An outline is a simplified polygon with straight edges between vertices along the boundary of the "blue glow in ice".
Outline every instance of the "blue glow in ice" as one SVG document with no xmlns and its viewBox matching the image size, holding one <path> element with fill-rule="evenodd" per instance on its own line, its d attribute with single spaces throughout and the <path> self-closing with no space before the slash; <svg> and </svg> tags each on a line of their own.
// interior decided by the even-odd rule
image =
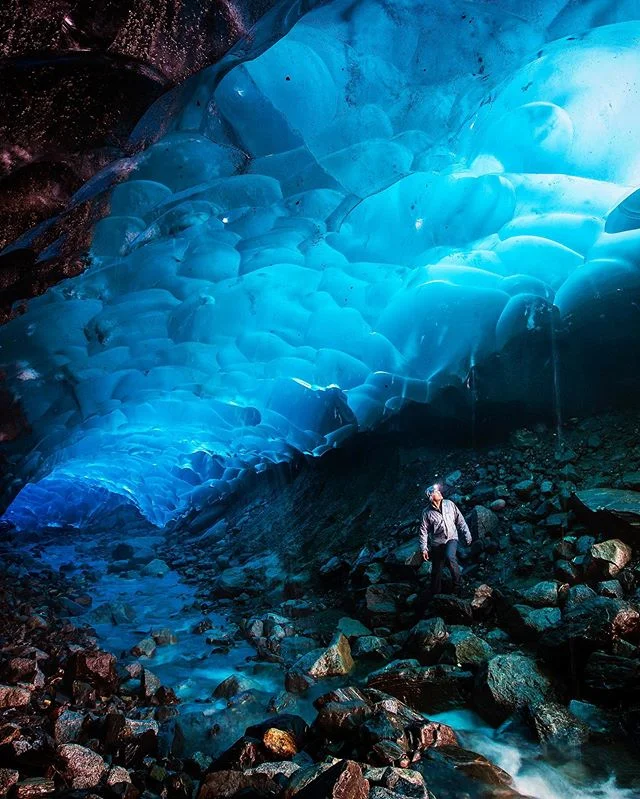
<svg viewBox="0 0 640 799">
<path fill-rule="evenodd" d="M 86 523 L 102 508 L 130 500 L 156 525 L 232 492 L 246 473 L 288 459 L 296 451 L 319 455 L 359 429 L 373 428 L 409 400 L 428 402 L 430 386 L 455 378 L 463 382 L 472 363 L 492 354 L 552 313 L 572 314 L 605 287 L 621 291 L 640 286 L 640 214 L 631 193 L 640 182 L 637 124 L 640 101 L 640 25 L 632 2 L 397 2 L 336 0 L 310 11 L 266 52 L 197 75 L 166 136 L 132 160 L 129 179 L 112 190 L 110 215 L 95 226 L 91 268 L 32 302 L 27 313 L 0 330 L 0 362 L 32 428 L 28 451 L 16 455 L 17 479 L 33 483 L 14 500 L 7 517 L 20 526 Z"/>
</svg>

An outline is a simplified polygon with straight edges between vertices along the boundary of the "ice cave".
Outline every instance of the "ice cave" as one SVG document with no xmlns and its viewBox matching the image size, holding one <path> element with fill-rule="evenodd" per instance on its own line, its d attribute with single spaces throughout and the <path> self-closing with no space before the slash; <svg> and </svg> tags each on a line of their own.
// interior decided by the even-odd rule
<svg viewBox="0 0 640 799">
<path fill-rule="evenodd" d="M 43 19 L 27 0 L 16 0 L 1 53 L 3 138 L 0 363 L 0 607 L 0 796 L 335 799 L 452 799 L 492 797 L 631 799 L 640 795 L 640 259 L 640 2 L 634 0 L 356 0 L 204 1 L 48 3 L 53 44 L 44 44 Z M 112 126 L 94 124 L 93 85 Z"/>
</svg>

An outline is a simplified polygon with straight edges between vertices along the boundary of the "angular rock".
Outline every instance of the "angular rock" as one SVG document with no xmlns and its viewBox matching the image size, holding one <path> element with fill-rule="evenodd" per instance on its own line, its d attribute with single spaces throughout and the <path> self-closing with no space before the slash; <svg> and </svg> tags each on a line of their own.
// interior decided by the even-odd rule
<svg viewBox="0 0 640 799">
<path fill-rule="evenodd" d="M 372 634 L 372 631 L 358 620 L 347 617 L 343 617 L 338 621 L 337 630 L 350 639 L 362 636 L 368 636 Z"/>
<path fill-rule="evenodd" d="M 261 741 L 269 753 L 283 759 L 292 757 L 304 747 L 308 731 L 308 725 L 300 716 L 289 714 L 281 714 L 260 724 L 251 726 L 246 729 L 245 735 Z"/>
<path fill-rule="evenodd" d="M 590 655 L 586 663 L 583 677 L 585 687 L 591 696 L 600 702 L 614 703 L 623 700 L 627 702 L 637 701 L 640 696 L 640 661 L 635 659 L 613 655 L 596 651 Z"/>
<path fill-rule="evenodd" d="M 54 729 L 54 737 L 57 744 L 73 743 L 79 740 L 80 735 L 85 716 L 85 714 L 79 712 L 68 710 L 64 710 L 58 717 L 55 722 Z"/>
<path fill-rule="evenodd" d="M 572 661 L 569 656 L 578 663 L 586 661 L 586 657 L 595 650 L 610 647 L 612 641 L 618 638 L 636 640 L 640 634 L 640 613 L 628 603 L 620 600 L 597 596 L 580 603 L 566 612 L 560 626 L 543 634 L 540 640 L 540 652 L 546 658 L 552 660 L 562 667 L 567 668 Z"/>
<path fill-rule="evenodd" d="M 258 689 L 259 685 L 256 681 L 242 674 L 232 674 L 217 685 L 212 694 L 214 698 L 223 698 L 228 699 L 246 691 Z"/>
<path fill-rule="evenodd" d="M 0 685 L 0 708 L 24 707 L 30 703 L 31 699 L 31 691 L 23 687 L 6 685 Z"/>
<path fill-rule="evenodd" d="M 550 681 L 540 670 L 535 661 L 524 655 L 496 655 L 481 669 L 477 677 L 473 695 L 474 706 L 482 716 L 496 725 L 500 724 L 515 712 L 537 706 L 542 702 L 553 698 L 553 691 Z"/>
<path fill-rule="evenodd" d="M 499 529 L 500 523 L 498 516 L 491 510 L 481 505 L 476 505 L 467 516 L 466 519 L 474 541 L 479 540 L 496 535 Z"/>
<path fill-rule="evenodd" d="M 99 783 L 106 770 L 106 765 L 102 757 L 88 748 L 75 744 L 64 744 L 59 747 L 57 752 L 64 764 L 64 775 L 73 789 L 86 789 L 96 787 Z"/>
<path fill-rule="evenodd" d="M 170 567 L 162 560 L 156 558 L 148 563 L 142 568 L 141 572 L 144 576 L 161 577 L 165 575 L 170 571 Z"/>
<path fill-rule="evenodd" d="M 473 620 L 472 608 L 470 602 L 448 594 L 439 594 L 432 597 L 427 610 L 429 616 L 441 617 L 446 624 L 451 624 L 470 625 Z"/>
<path fill-rule="evenodd" d="M 300 658 L 294 665 L 290 671 L 293 677 L 297 674 L 308 677 L 313 680 L 322 679 L 328 677 L 348 674 L 354 665 L 348 640 L 343 634 L 337 633 L 327 648 L 313 650 Z M 286 690 L 291 690 L 288 686 Z"/>
<path fill-rule="evenodd" d="M 571 498 L 577 514 L 595 527 L 602 529 L 624 529 L 634 533 L 640 530 L 640 492 L 609 488 L 596 488 L 576 492 Z"/>
<path fill-rule="evenodd" d="M 543 702 L 532 709 L 532 716 L 537 735 L 541 743 L 556 750 L 575 750 L 588 741 L 590 732 L 588 726 L 578 719 L 565 707 L 555 702 Z"/>
<path fill-rule="evenodd" d="M 280 792 L 280 786 L 268 774 L 258 773 L 245 774 L 237 770 L 220 770 L 208 774 L 201 785 L 197 795 L 197 799 L 229 799 L 239 795 L 259 797 L 277 796 Z"/>
<path fill-rule="evenodd" d="M 494 653 L 490 645 L 485 641 L 466 628 L 452 630 L 444 647 L 440 662 L 454 665 L 468 670 L 478 666 L 492 657 Z"/>
<path fill-rule="evenodd" d="M 619 539 L 612 539 L 592 545 L 586 567 L 588 577 L 593 580 L 606 580 L 615 577 L 630 561 L 632 557 L 632 548 Z"/>
<path fill-rule="evenodd" d="M 418 622 L 410 631 L 405 647 L 410 654 L 416 656 L 422 664 L 429 665 L 437 662 L 448 637 L 448 633 L 443 619 L 438 617 L 424 619 Z"/>
<path fill-rule="evenodd" d="M 92 652 L 80 651 L 72 655 L 65 671 L 65 677 L 69 680 L 80 680 L 107 693 L 113 692 L 117 686 L 118 680 L 116 670 L 116 659 L 112 654 L 99 651 Z"/>
<path fill-rule="evenodd" d="M 597 595 L 593 589 L 583 584 L 579 584 L 569 588 L 565 602 L 562 611 L 567 612 L 573 609 L 583 602 L 595 598 Z"/>
<path fill-rule="evenodd" d="M 483 619 L 490 615 L 494 608 L 497 597 L 497 592 L 490 586 L 486 584 L 482 584 L 474 590 L 474 594 L 471 600 L 471 610 L 474 619 Z"/>
<path fill-rule="evenodd" d="M 598 595 L 620 599 L 624 599 L 624 591 L 622 586 L 618 580 L 607 580 L 597 584 L 596 588 Z"/>
<path fill-rule="evenodd" d="M 353 657 L 360 659 L 366 659 L 389 660 L 394 650 L 389 644 L 386 639 L 379 636 L 370 635 L 357 638 L 353 641 L 351 650 Z"/>
<path fill-rule="evenodd" d="M 521 592 L 522 602 L 535 608 L 554 607 L 558 606 L 558 586 L 556 582 L 548 581 L 543 581 Z"/>
<path fill-rule="evenodd" d="M 561 624 L 562 618 L 560 609 L 556 607 L 548 608 L 532 608 L 527 605 L 516 604 L 504 615 L 503 624 L 507 630 L 516 640 L 525 641 L 536 641 L 544 632 L 557 627 Z"/>
<path fill-rule="evenodd" d="M 144 656 L 149 658 L 153 656 L 157 648 L 156 643 L 153 638 L 149 636 L 142 639 L 135 645 L 132 647 L 131 652 L 136 657 Z"/>
<path fill-rule="evenodd" d="M 17 770 L 6 768 L 0 768 L 0 796 L 5 796 L 9 791 L 19 780 L 19 773 Z"/>
<path fill-rule="evenodd" d="M 320 773 L 297 792 L 291 794 L 290 789 L 285 793 L 286 797 L 296 797 L 296 799 L 366 799 L 369 795 L 369 782 L 364 778 L 361 767 L 358 763 L 348 760 L 341 760 Z"/>
<path fill-rule="evenodd" d="M 393 661 L 382 669 L 370 674 L 367 681 L 368 686 L 392 695 L 400 699 L 411 707 L 427 712 L 435 713 L 464 706 L 468 701 L 473 679 L 471 673 L 449 665 L 422 666 L 416 661 Z"/>
<path fill-rule="evenodd" d="M 12 799 L 36 799 L 36 797 L 47 796 L 53 795 L 57 793 L 55 781 L 53 779 L 44 777 L 32 777 L 20 781 L 15 784 L 12 795 Z"/>
</svg>

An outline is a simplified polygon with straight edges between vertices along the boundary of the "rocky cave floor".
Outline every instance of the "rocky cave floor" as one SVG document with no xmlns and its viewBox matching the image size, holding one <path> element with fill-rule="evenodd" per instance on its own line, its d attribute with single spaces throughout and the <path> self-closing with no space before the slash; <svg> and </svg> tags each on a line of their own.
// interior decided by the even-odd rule
<svg viewBox="0 0 640 799">
<path fill-rule="evenodd" d="M 490 758 L 473 750 L 474 737 L 454 724 L 471 712 L 490 731 L 512 734 L 542 762 L 564 768 L 570 796 L 640 796 L 640 459 L 639 416 L 633 412 L 570 420 L 559 434 L 543 425 L 517 431 L 499 445 L 481 449 L 433 449 L 406 438 L 364 438 L 349 449 L 263 477 L 223 509 L 207 509 L 162 534 L 134 518 L 107 531 L 57 530 L 32 535 L 4 527 L 0 535 L 0 796 L 155 797 L 279 797 L 289 799 L 371 799 L 552 796 L 534 783 L 519 782 Z M 417 552 L 417 527 L 424 487 L 437 479 L 460 506 L 472 528 L 473 544 L 461 550 L 464 585 L 460 598 L 447 593 L 425 600 L 430 569 Z M 620 793 L 590 793 L 589 786 L 605 784 L 614 772 Z"/>
</svg>

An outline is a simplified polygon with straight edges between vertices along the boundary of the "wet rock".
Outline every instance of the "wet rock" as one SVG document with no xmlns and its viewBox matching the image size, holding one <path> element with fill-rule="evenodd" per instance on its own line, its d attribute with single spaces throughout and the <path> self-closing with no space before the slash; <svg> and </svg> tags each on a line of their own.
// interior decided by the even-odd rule
<svg viewBox="0 0 640 799">
<path fill-rule="evenodd" d="M 24 707 L 29 704 L 31 700 L 31 692 L 27 689 L 22 687 L 5 685 L 0 685 L 0 708 Z"/>
<path fill-rule="evenodd" d="M 260 688 L 256 681 L 242 674 L 232 674 L 217 685 L 212 694 L 214 698 L 223 698 L 228 699 L 246 691 L 256 690 Z"/>
<path fill-rule="evenodd" d="M 575 750 L 588 741 L 590 732 L 588 726 L 578 719 L 565 707 L 555 702 L 543 702 L 532 709 L 532 717 L 536 732 L 541 743 L 550 748 L 561 751 Z"/>
<path fill-rule="evenodd" d="M 571 700 L 568 707 L 570 713 L 587 727 L 591 738 L 597 741 L 610 741 L 622 735 L 621 719 L 620 714 L 608 712 L 594 705 L 584 701 L 575 700 Z"/>
<path fill-rule="evenodd" d="M 153 638 L 149 636 L 142 639 L 135 645 L 132 647 L 131 652 L 136 657 L 144 656 L 149 658 L 153 656 L 156 650 L 156 644 Z"/>
<path fill-rule="evenodd" d="M 427 769 L 432 769 L 432 763 L 451 770 L 454 774 L 458 772 L 484 786 L 490 786 L 488 790 L 479 786 L 478 796 L 487 797 L 501 797 L 501 799 L 517 799 L 523 795 L 512 789 L 513 781 L 509 774 L 480 754 L 464 749 L 458 746 L 449 746 L 428 750 L 426 757 L 428 761 L 425 765 Z M 467 791 L 460 791 L 456 795 L 469 795 Z M 448 779 L 447 783 L 454 783 L 452 779 Z"/>
<path fill-rule="evenodd" d="M 162 560 L 156 558 L 148 563 L 142 568 L 141 572 L 144 576 L 161 577 L 169 573 L 170 569 L 167 563 Z"/>
<path fill-rule="evenodd" d="M 408 653 L 417 657 L 423 665 L 429 665 L 437 662 L 448 637 L 448 633 L 443 619 L 438 617 L 424 619 L 418 622 L 410 631 L 405 647 Z"/>
<path fill-rule="evenodd" d="M 482 667 L 477 677 L 473 695 L 473 703 L 480 714 L 492 723 L 500 724 L 515 712 L 536 706 L 542 702 L 553 698 L 553 691 L 550 681 L 540 670 L 535 661 L 525 656 L 508 654 L 495 656 Z"/>
<path fill-rule="evenodd" d="M 460 629 L 451 629 L 439 662 L 454 665 L 469 670 L 490 659 L 494 653 L 489 644 L 466 628 Z"/>
<path fill-rule="evenodd" d="M 361 767 L 358 763 L 348 760 L 341 760 L 319 773 L 309 782 L 298 790 L 291 791 L 291 787 L 284 793 L 287 798 L 294 797 L 298 799 L 368 799 L 370 786 L 368 781 L 364 778 Z"/>
<path fill-rule="evenodd" d="M 521 592 L 521 598 L 523 603 L 535 608 L 556 607 L 558 604 L 558 586 L 556 582 L 548 581 L 543 581 Z"/>
<path fill-rule="evenodd" d="M 406 768 L 391 767 L 372 769 L 366 769 L 365 774 L 372 786 L 372 791 L 378 786 L 386 790 L 389 797 L 407 797 L 407 799 L 428 799 L 428 793 L 424 778 L 420 772 Z M 370 793 L 370 797 L 375 798 L 375 794 Z"/>
<path fill-rule="evenodd" d="M 381 669 L 369 675 L 367 682 L 368 686 L 397 697 L 410 706 L 426 712 L 436 713 L 465 705 L 468 701 L 473 679 L 471 673 L 450 665 L 421 666 L 418 661 L 406 660 L 404 661 L 394 661 Z"/>
<path fill-rule="evenodd" d="M 245 732 L 246 736 L 261 741 L 265 748 L 270 754 L 282 759 L 291 758 L 301 751 L 305 744 L 308 732 L 308 725 L 300 716 L 289 714 L 282 714 L 257 725 L 249 726 Z"/>
<path fill-rule="evenodd" d="M 261 589 L 260 583 L 252 578 L 245 567 L 231 567 L 224 570 L 217 579 L 213 587 L 213 594 L 216 596 L 233 598 L 241 595 L 242 593 L 253 594 L 259 593 Z"/>
<path fill-rule="evenodd" d="M 162 629 L 152 630 L 151 635 L 157 646 L 173 645 L 177 644 L 177 637 L 171 629 L 167 628 L 160 628 Z"/>
<path fill-rule="evenodd" d="M 286 690 L 296 690 L 293 686 L 297 686 L 296 676 L 309 677 L 313 680 L 322 679 L 328 677 L 348 674 L 354 665 L 348 640 L 343 634 L 337 633 L 327 648 L 313 650 L 300 658 L 286 675 Z"/>
<path fill-rule="evenodd" d="M 630 561 L 632 557 L 632 548 L 619 539 L 613 539 L 592 545 L 586 567 L 588 577 L 593 580 L 605 580 L 615 577 Z"/>
<path fill-rule="evenodd" d="M 106 770 L 106 765 L 102 757 L 88 748 L 75 744 L 64 744 L 58 748 L 58 754 L 64 764 L 64 776 L 73 789 L 85 789 L 97 786 Z"/>
<path fill-rule="evenodd" d="M 264 797 L 275 796 L 280 793 L 280 786 L 269 775 L 261 773 L 246 774 L 236 770 L 220 770 L 207 775 L 198 792 L 197 799 L 230 799 L 237 796 L 251 796 Z"/>
<path fill-rule="evenodd" d="M 130 604 L 123 602 L 107 602 L 95 608 L 91 611 L 90 617 L 93 623 L 108 623 L 116 625 L 122 625 L 134 622 L 136 617 L 136 611 Z"/>
</svg>

